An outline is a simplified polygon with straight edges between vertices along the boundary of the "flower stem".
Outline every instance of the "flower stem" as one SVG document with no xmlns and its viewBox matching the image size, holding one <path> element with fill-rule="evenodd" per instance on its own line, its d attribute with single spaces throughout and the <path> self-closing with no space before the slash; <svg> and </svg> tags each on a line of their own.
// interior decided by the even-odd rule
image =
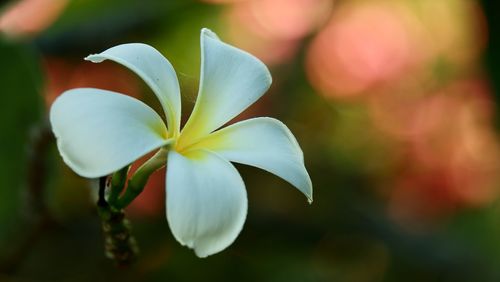
<svg viewBox="0 0 500 282">
<path fill-rule="evenodd" d="M 111 206 L 114 206 L 125 186 L 127 179 L 128 174 L 130 167 L 130 165 L 129 165 L 117 171 L 112 175 L 111 182 L 110 192 L 107 198 L 108 202 Z"/>
<path fill-rule="evenodd" d="M 130 234 L 130 223 L 126 217 L 123 209 L 129 205 L 143 190 L 146 183 L 151 174 L 166 164 L 168 147 L 161 149 L 152 157 L 141 166 L 137 170 L 129 180 L 126 190 L 120 198 L 120 195 L 127 183 L 127 178 L 130 166 L 125 167 L 114 173 L 110 182 L 107 177 L 101 177 L 99 184 L 99 196 L 97 204 L 99 217 L 101 219 L 104 236 L 106 256 L 115 261 L 118 266 L 128 266 L 136 259 L 139 251 L 135 238 Z M 111 189 L 106 201 L 106 188 Z"/>
<path fill-rule="evenodd" d="M 152 173 L 166 165 L 168 148 L 162 148 L 152 157 L 141 166 L 137 170 L 128 182 L 126 190 L 122 197 L 118 198 L 113 204 L 114 209 L 122 209 L 129 205 L 143 190 L 149 178 Z"/>
</svg>

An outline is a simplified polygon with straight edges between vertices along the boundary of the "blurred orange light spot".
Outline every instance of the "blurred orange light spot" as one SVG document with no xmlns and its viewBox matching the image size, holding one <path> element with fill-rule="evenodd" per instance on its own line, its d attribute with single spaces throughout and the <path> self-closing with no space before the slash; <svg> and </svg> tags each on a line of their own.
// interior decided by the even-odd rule
<svg viewBox="0 0 500 282">
<path fill-rule="evenodd" d="M 22 0 L 15 3 L 6 10 L 0 17 L 0 31 L 12 36 L 35 34 L 45 29 L 57 19 L 68 3 L 68 0 Z"/>
<path fill-rule="evenodd" d="M 295 54 L 299 46 L 299 40 L 327 20 L 333 5 L 332 0 L 250 0 L 232 4 L 226 11 L 226 17 L 228 30 L 230 41 L 255 55 L 268 64 L 277 64 L 282 63 L 292 58 Z"/>
<path fill-rule="evenodd" d="M 230 42 L 247 51 L 253 54 L 263 61 L 267 64 L 278 64 L 288 60 L 295 54 L 298 46 L 298 41 L 294 40 L 287 40 L 263 37 L 263 36 L 254 30 L 254 20 L 251 12 L 246 5 L 238 4 L 230 8 L 226 13 L 225 19 L 228 20 L 227 31 Z"/>
<path fill-rule="evenodd" d="M 245 2 L 241 6 L 246 5 L 252 16 L 254 31 L 262 36 L 279 39 L 297 39 L 304 36 L 327 20 L 334 1 L 328 0 L 254 0 Z"/>
<path fill-rule="evenodd" d="M 494 134 L 491 122 L 492 107 L 488 90 L 483 81 L 479 80 L 457 82 L 422 100 L 411 114 L 416 134 L 406 136 L 406 141 L 409 149 L 404 170 L 397 178 L 390 202 L 390 212 L 397 220 L 410 225 L 423 220 L 431 220 L 449 214 L 458 208 L 481 206 L 492 202 L 498 195 L 496 184 L 500 179 L 497 173 L 500 169 L 500 149 L 497 136 Z"/>
<path fill-rule="evenodd" d="M 412 52 L 413 42 L 405 25 L 405 15 L 402 10 L 378 1 L 377 3 L 371 2 L 361 2 L 364 4 L 346 4 L 337 11 L 328 25 L 317 36 L 312 43 L 308 52 L 307 63 L 308 76 L 315 87 L 325 95 L 337 97 L 350 97 L 358 94 L 374 84 L 386 81 L 394 78 L 403 72 L 416 54 Z"/>
</svg>

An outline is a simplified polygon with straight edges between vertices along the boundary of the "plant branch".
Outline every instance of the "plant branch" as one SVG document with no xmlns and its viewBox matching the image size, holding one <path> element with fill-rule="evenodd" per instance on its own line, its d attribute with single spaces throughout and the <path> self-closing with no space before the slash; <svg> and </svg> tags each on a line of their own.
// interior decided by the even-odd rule
<svg viewBox="0 0 500 282">
<path fill-rule="evenodd" d="M 121 209 L 115 209 L 109 205 L 105 198 L 105 191 L 108 185 L 107 177 L 101 177 L 99 181 L 99 197 L 97 203 L 99 218 L 100 216 L 104 236 L 105 252 L 107 257 L 115 261 L 116 264 L 123 267 L 128 266 L 136 260 L 139 250 L 135 239 L 131 234 L 131 229 L 130 222 L 126 219 L 124 211 Z"/>
</svg>

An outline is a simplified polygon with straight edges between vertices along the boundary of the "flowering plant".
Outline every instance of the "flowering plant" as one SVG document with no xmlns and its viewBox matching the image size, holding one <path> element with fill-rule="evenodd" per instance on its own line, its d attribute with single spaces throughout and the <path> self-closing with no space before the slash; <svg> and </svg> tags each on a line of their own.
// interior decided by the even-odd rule
<svg viewBox="0 0 500 282">
<path fill-rule="evenodd" d="M 184 127 L 180 128 L 181 104 L 178 80 L 172 65 L 154 47 L 137 43 L 120 45 L 86 58 L 95 63 L 112 60 L 130 69 L 143 79 L 153 91 L 159 100 L 166 116 L 166 125 L 156 112 L 141 101 L 115 92 L 89 88 L 72 89 L 61 95 L 53 104 L 50 113 L 50 119 L 53 131 L 57 138 L 58 149 L 66 164 L 82 177 L 95 178 L 112 174 L 119 179 L 126 179 L 128 166 L 143 155 L 156 150 L 156 154 L 142 166 L 128 181 L 127 189 L 120 198 L 120 191 L 110 195 L 110 203 L 119 208 L 123 208 L 142 190 L 150 174 L 163 166 L 168 165 L 166 177 L 166 210 L 168 223 L 174 236 L 181 244 L 193 249 L 199 257 L 204 257 L 221 251 L 230 245 L 241 231 L 247 214 L 247 196 L 243 180 L 231 162 L 236 162 L 261 168 L 282 178 L 296 187 L 312 202 L 312 184 L 304 165 L 302 152 L 295 138 L 286 126 L 278 120 L 265 117 L 249 119 L 218 129 L 223 125 L 243 111 L 263 95 L 271 83 L 271 76 L 265 65 L 255 57 L 222 41 L 210 30 L 204 28 L 201 32 L 201 47 L 202 55 L 200 84 L 198 97 L 192 113 Z"/>
</svg>

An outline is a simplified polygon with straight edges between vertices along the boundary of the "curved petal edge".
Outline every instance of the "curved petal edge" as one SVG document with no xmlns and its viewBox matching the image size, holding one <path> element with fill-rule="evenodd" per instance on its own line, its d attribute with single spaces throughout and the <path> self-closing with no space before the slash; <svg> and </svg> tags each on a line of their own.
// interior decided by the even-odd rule
<svg viewBox="0 0 500 282">
<path fill-rule="evenodd" d="M 191 149 L 197 149 L 204 148 L 214 152 L 231 161 L 257 167 L 272 173 L 282 178 L 293 185 L 305 195 L 310 203 L 313 201 L 313 192 L 312 183 L 304 164 L 303 153 L 296 139 L 288 128 L 280 121 L 272 118 L 262 117 L 242 121 L 219 130 L 211 134 L 192 146 Z"/>
<path fill-rule="evenodd" d="M 271 74 L 265 64 L 254 56 L 246 52 L 219 40 L 215 33 L 207 29 L 201 29 L 201 75 L 198 96 L 193 111 L 182 132 L 181 139 L 189 143 L 207 135 L 226 123 L 246 109 L 263 95 L 269 88 L 272 82 Z"/>
<path fill-rule="evenodd" d="M 165 113 L 169 127 L 169 131 L 176 134 L 180 131 L 181 102 L 179 84 L 177 76 L 174 69 L 169 61 L 157 50 L 153 47 L 142 43 L 129 43 L 116 46 L 106 50 L 99 54 L 89 55 L 84 59 L 95 63 L 99 63 L 105 60 L 110 60 L 120 64 L 128 68 L 142 78 L 153 91 L 159 100 Z"/>
<path fill-rule="evenodd" d="M 50 122 L 57 141 L 58 149 L 66 164 L 82 177 L 93 178 L 107 175 L 122 168 L 148 153 L 168 143 L 167 136 L 167 130 L 160 116 L 147 105 L 136 99 L 114 92 L 90 88 L 80 88 L 67 91 L 57 98 L 50 109 Z"/>
<path fill-rule="evenodd" d="M 247 196 L 243 181 L 234 166 L 226 160 L 215 154 L 207 151 L 197 150 L 184 156 L 174 151 L 169 151 L 166 185 L 167 206 L 166 210 L 167 218 L 171 231 L 178 242 L 194 250 L 197 256 L 204 257 L 220 252 L 232 244 L 242 229 L 246 218 L 247 210 Z"/>
</svg>

